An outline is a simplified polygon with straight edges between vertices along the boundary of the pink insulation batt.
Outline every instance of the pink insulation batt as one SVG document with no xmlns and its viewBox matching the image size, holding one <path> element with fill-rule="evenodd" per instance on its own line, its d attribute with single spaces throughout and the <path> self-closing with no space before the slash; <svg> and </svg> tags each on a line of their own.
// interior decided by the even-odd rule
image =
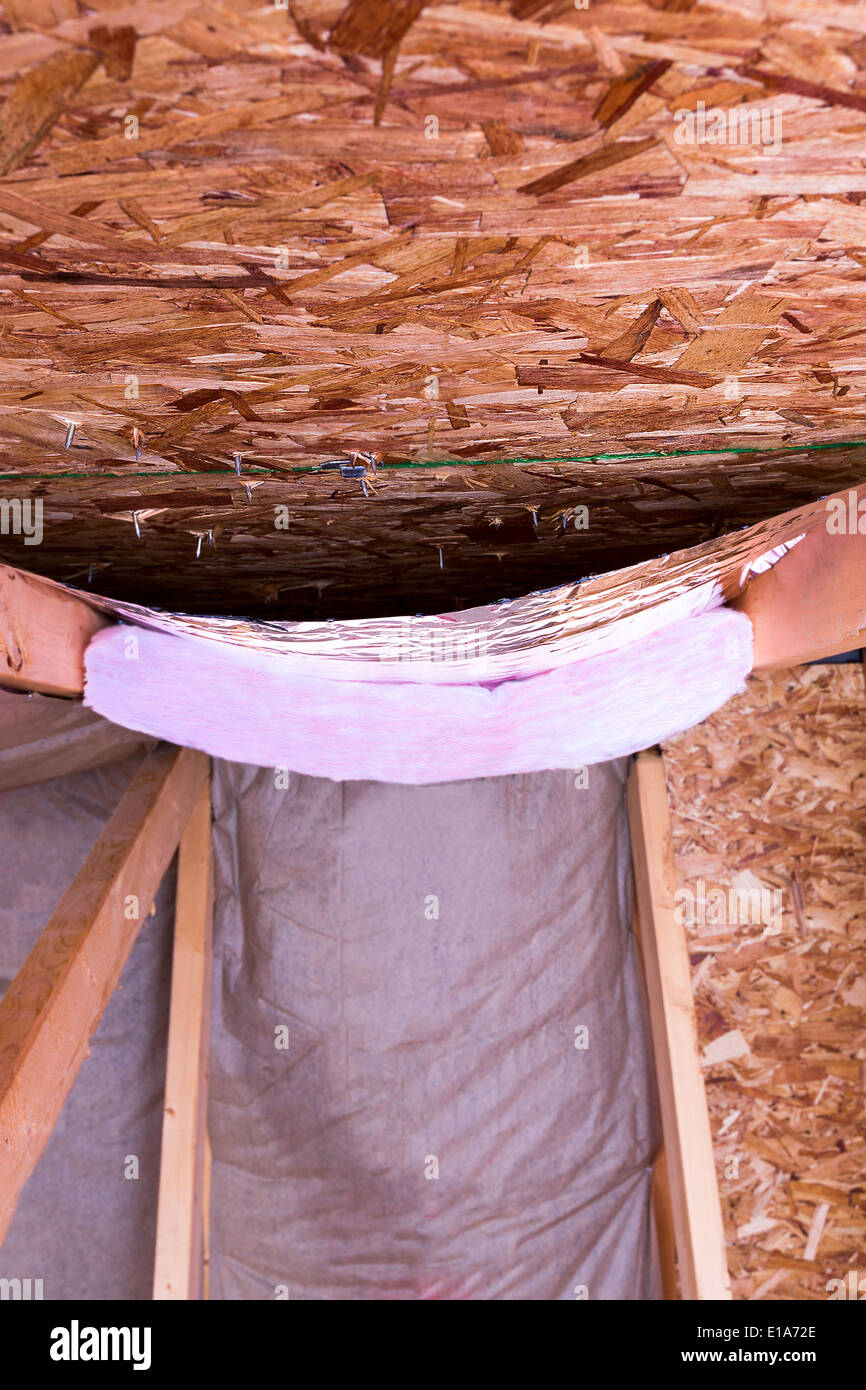
<svg viewBox="0 0 866 1390">
<path fill-rule="evenodd" d="M 741 689 L 752 664 L 752 629 L 748 618 L 730 608 L 720 607 L 686 619 L 623 648 L 530 676 L 491 683 L 435 684 L 331 679 L 302 675 L 278 653 L 251 650 L 224 642 L 118 625 L 99 631 L 86 652 L 85 704 L 117 724 L 234 761 L 335 779 L 421 784 L 588 765 L 632 753 L 699 723 Z"/>
</svg>

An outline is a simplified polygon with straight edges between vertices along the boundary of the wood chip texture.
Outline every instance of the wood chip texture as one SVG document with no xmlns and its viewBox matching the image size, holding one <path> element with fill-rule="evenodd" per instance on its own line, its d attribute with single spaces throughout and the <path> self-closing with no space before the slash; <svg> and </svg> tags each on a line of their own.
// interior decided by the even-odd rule
<svg viewBox="0 0 866 1390">
<path fill-rule="evenodd" d="M 866 1273 L 866 1118 L 863 1102 L 866 1061 L 866 692 L 863 667 L 859 664 L 820 664 L 751 678 L 746 690 L 708 720 L 665 746 L 678 883 L 678 905 L 687 924 L 699 1029 L 735 1298 L 784 1300 L 848 1298 Z"/>
<path fill-rule="evenodd" d="M 39 0 L 5 5 L 0 23 L 0 480 L 8 496 L 38 488 L 50 533 L 29 562 L 61 580 L 97 565 L 115 597 L 245 611 L 261 603 L 264 571 L 285 617 L 450 609 L 596 573 L 734 530 L 862 479 L 866 409 L 862 288 L 866 278 L 866 11 L 858 4 L 659 3 L 593 4 L 344 0 L 138 0 Z M 245 476 L 279 480 L 292 525 L 280 533 L 236 514 L 229 535 L 213 522 L 214 483 L 240 466 Z M 153 513 L 158 542 L 132 551 L 130 524 L 99 517 L 99 497 Z M 307 471 L 355 450 L 382 455 L 375 479 Z M 192 559 L 209 532 L 220 550 L 219 583 Z M 22 563 L 21 546 L 0 533 L 0 558 Z M 577 505 L 591 509 L 586 529 L 561 524 Z"/>
</svg>

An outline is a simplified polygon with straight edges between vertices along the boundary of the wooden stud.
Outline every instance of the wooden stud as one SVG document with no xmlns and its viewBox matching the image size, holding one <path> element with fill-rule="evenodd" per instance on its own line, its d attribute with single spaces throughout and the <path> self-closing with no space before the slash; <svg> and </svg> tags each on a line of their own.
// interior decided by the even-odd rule
<svg viewBox="0 0 866 1390">
<path fill-rule="evenodd" d="M 676 1300 L 678 1296 L 676 1257 L 676 1248 L 671 1195 L 664 1148 L 658 1154 L 653 1168 L 652 1191 L 652 1205 L 656 1231 L 662 1279 L 663 1296 L 666 1301 Z"/>
<path fill-rule="evenodd" d="M 725 1243 L 706 1096 L 700 1060 L 685 929 L 675 920 L 674 903 L 676 884 L 663 760 L 659 751 L 640 752 L 632 767 L 628 787 L 628 807 L 637 904 L 637 919 L 648 999 L 681 1295 L 686 1300 L 730 1299 Z"/>
<path fill-rule="evenodd" d="M 97 1027 L 208 774 L 209 759 L 200 752 L 163 745 L 146 759 L 0 1004 L 0 1244 L 4 1238 L 21 1191 L 39 1159 L 83 1061 L 89 1053 L 89 1041 Z"/>
<path fill-rule="evenodd" d="M 81 696 L 84 680 L 84 651 L 95 632 L 107 625 L 107 620 L 81 600 L 49 582 L 8 566 L 0 565 L 0 686 L 62 696 Z"/>
<path fill-rule="evenodd" d="M 671 1192 L 663 1142 L 654 1161 L 651 1188 L 651 1202 L 657 1242 L 663 1293 L 663 1298 L 667 1301 L 677 1300 L 679 1295 L 676 1254 L 676 1242 L 674 1229 Z M 643 955 L 642 935 L 636 901 L 634 907 L 634 925 L 644 979 L 646 979 L 646 965 Z"/>
<path fill-rule="evenodd" d="M 205 1125 L 204 1138 L 203 1206 L 203 1257 L 202 1296 L 205 1301 L 210 1300 L 210 1271 L 211 1249 L 210 1218 L 212 1161 L 212 1152 L 208 1129 Z"/>
<path fill-rule="evenodd" d="M 754 634 L 754 669 L 767 669 L 793 666 L 866 646 L 866 535 L 856 531 L 858 499 L 862 498 L 866 507 L 866 487 L 828 501 L 841 501 L 846 513 L 844 521 L 847 527 L 853 510 L 853 528 L 837 533 L 822 526 L 812 531 L 768 571 L 754 578 L 734 606 L 751 618 Z"/>
<path fill-rule="evenodd" d="M 198 1299 L 202 1292 L 205 1199 L 207 1068 L 211 995 L 213 876 L 210 788 L 206 784 L 181 840 L 177 889 L 171 1001 L 165 1090 L 153 1299 Z"/>
</svg>

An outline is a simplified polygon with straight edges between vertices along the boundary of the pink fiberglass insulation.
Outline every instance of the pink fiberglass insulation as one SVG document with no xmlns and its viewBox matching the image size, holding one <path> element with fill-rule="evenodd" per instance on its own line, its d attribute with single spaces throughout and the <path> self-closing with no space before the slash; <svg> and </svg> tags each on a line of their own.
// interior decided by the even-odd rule
<svg viewBox="0 0 866 1390">
<path fill-rule="evenodd" d="M 752 628 L 747 617 L 722 606 L 687 619 L 616 652 L 593 656 L 529 677 L 484 684 L 420 684 L 351 681 L 301 675 L 278 654 L 197 638 L 119 625 L 98 632 L 87 650 L 85 704 L 117 724 L 234 761 L 335 779 L 421 784 L 588 765 L 632 753 L 700 722 L 740 689 L 752 665 Z"/>
</svg>

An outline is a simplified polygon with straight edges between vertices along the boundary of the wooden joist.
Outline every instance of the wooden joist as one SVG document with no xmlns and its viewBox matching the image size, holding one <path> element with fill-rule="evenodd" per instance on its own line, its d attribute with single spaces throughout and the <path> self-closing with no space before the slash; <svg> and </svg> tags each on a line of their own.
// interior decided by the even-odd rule
<svg viewBox="0 0 866 1390">
<path fill-rule="evenodd" d="M 0 1004 L 0 1243 L 4 1239 L 21 1190 L 36 1165 L 88 1050 L 90 1043 L 185 826 L 207 781 L 209 761 L 202 752 L 166 746 L 158 748 L 143 764 Z"/>
<path fill-rule="evenodd" d="M 827 510 L 827 523 L 811 532 L 768 571 L 752 580 L 735 605 L 751 619 L 754 632 L 754 669 L 784 668 L 866 646 L 866 488 L 860 488 L 827 500 L 838 505 L 836 511 Z M 862 519 L 864 530 L 861 534 L 856 527 Z M 864 516 L 858 516 L 862 501 Z"/>
<path fill-rule="evenodd" d="M 211 988 L 213 879 L 210 788 L 206 784 L 181 840 L 178 870 L 171 998 L 164 1107 L 153 1299 L 197 1299 L 201 1296 L 204 1250 L 207 1071 Z"/>
<path fill-rule="evenodd" d="M 35 576 L 5 565 L 0 565 L 0 686 L 52 695 L 81 696 L 84 679 L 84 653 L 92 636 L 108 621 L 78 598 Z"/>
<path fill-rule="evenodd" d="M 704 1082 L 702 1074 L 685 931 L 673 913 L 676 884 L 663 760 L 658 751 L 641 752 L 633 764 L 628 787 L 628 806 L 635 884 L 637 925 L 646 984 L 663 1133 L 664 1167 L 655 1175 L 662 1183 L 667 1176 L 681 1298 L 688 1300 L 730 1299 L 723 1227 Z M 666 1205 L 656 1192 L 655 1210 L 664 1212 Z M 665 1273 L 665 1292 L 669 1297 L 670 1271 Z M 663 1255 L 666 1231 L 660 1231 Z"/>
</svg>

